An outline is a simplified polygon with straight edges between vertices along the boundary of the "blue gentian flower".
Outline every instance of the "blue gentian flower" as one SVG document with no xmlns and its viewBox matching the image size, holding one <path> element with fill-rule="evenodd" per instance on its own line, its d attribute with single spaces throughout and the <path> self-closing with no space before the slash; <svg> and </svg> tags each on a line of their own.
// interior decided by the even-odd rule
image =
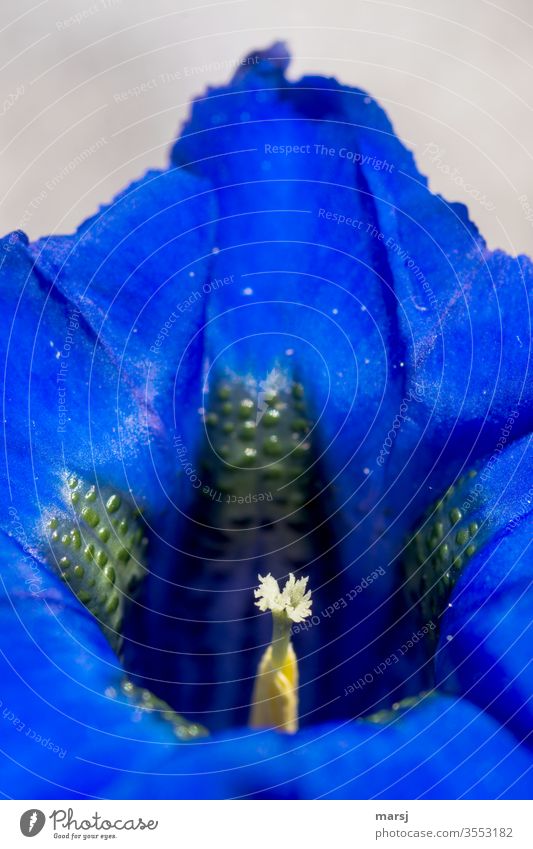
<svg viewBox="0 0 533 849">
<path fill-rule="evenodd" d="M 32 244 L 18 231 L 2 241 L 3 362 L 2 541 L 0 621 L 2 794 L 18 798 L 528 798 L 531 792 L 530 582 L 531 450 L 530 298 L 533 275 L 531 260 L 490 251 L 462 206 L 433 195 L 378 104 L 365 93 L 319 76 L 287 81 L 288 55 L 280 44 L 244 60 L 230 84 L 198 98 L 173 150 L 171 168 L 149 172 L 70 236 L 49 236 Z M 292 629 L 299 662 L 300 731 L 293 736 L 247 726 L 255 669 L 270 638 L 268 618 L 253 605 L 258 574 L 309 576 L 314 613 Z"/>
</svg>

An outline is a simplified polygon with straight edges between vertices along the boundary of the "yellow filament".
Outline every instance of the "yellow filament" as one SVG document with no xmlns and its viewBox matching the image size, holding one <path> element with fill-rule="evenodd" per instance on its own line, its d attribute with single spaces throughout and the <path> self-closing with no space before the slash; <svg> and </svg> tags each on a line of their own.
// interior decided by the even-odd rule
<svg viewBox="0 0 533 849">
<path fill-rule="evenodd" d="M 259 663 L 253 691 L 250 726 L 257 728 L 271 728 L 284 733 L 295 733 L 298 729 L 298 669 L 296 656 L 290 640 L 290 622 L 284 613 L 274 616 L 274 634 L 273 643 L 265 651 Z"/>
</svg>

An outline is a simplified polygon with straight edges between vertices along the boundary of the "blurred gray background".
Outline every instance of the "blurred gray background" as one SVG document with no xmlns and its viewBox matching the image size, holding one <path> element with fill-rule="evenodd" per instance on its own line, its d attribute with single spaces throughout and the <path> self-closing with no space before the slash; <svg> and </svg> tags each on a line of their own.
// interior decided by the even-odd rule
<svg viewBox="0 0 533 849">
<path fill-rule="evenodd" d="M 533 3 L 529 0 L 507 0 L 499 5 L 485 0 L 293 0 L 231 0 L 222 3 L 205 0 L 3 0 L 0 33 L 1 96 L 0 101 L 0 231 L 22 228 L 33 238 L 51 232 L 68 232 L 147 168 L 165 166 L 170 143 L 187 112 L 189 99 L 209 85 L 228 79 L 240 57 L 279 38 L 287 40 L 294 57 L 289 74 L 294 78 L 305 72 L 320 72 L 369 90 L 386 107 L 401 138 L 414 150 L 420 169 L 430 177 L 430 186 L 448 199 L 468 203 L 471 214 L 492 247 L 533 254 Z"/>
</svg>

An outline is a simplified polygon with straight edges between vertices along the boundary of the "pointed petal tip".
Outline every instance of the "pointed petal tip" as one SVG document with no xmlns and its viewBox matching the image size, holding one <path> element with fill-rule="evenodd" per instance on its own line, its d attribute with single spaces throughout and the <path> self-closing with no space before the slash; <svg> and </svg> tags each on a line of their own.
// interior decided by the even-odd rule
<svg viewBox="0 0 533 849">
<path fill-rule="evenodd" d="M 291 54 L 285 41 L 276 41 L 266 48 L 261 50 L 257 49 L 253 50 L 242 59 L 232 79 L 232 82 L 238 82 L 245 78 L 249 74 L 251 69 L 264 75 L 272 74 L 284 76 L 291 60 Z"/>
</svg>

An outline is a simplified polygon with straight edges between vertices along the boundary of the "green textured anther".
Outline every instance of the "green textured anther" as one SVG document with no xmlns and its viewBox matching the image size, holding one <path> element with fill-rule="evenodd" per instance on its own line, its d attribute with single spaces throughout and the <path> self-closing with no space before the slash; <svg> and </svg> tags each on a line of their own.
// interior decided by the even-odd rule
<svg viewBox="0 0 533 849">
<path fill-rule="evenodd" d="M 103 567 L 107 564 L 108 560 L 108 555 L 102 550 L 98 550 L 100 551 L 97 551 L 95 559 L 98 566 L 102 568 Z"/>
<path fill-rule="evenodd" d="M 239 407 L 239 417 L 242 419 L 248 419 L 248 418 L 254 410 L 255 406 L 253 401 L 248 398 L 241 400 Z"/>
<path fill-rule="evenodd" d="M 274 427 L 279 424 L 281 414 L 279 410 L 274 408 L 266 410 L 261 419 L 261 424 L 265 427 Z"/>
<path fill-rule="evenodd" d="M 276 427 L 279 423 L 281 416 L 281 412 L 274 407 L 269 408 L 271 409 L 265 410 L 261 418 L 261 424 L 265 427 Z"/>
<path fill-rule="evenodd" d="M 400 714 L 406 710 L 410 710 L 418 705 L 424 700 L 429 698 L 433 698 L 437 693 L 433 690 L 428 691 L 422 691 L 419 695 L 407 697 L 400 701 L 393 703 L 391 709 L 384 709 L 360 718 L 358 722 L 370 723 L 379 725 L 391 722 L 397 722 Z"/>
<path fill-rule="evenodd" d="M 232 387 L 228 384 L 221 384 L 217 389 L 217 395 L 220 400 L 226 400 L 230 398 L 232 393 Z"/>
<path fill-rule="evenodd" d="M 468 542 L 470 535 L 468 529 L 463 529 L 456 534 L 456 541 L 460 546 L 464 545 Z"/>
<path fill-rule="evenodd" d="M 81 535 L 78 529 L 74 527 L 70 534 L 73 547 L 80 550 L 82 544 Z"/>
<path fill-rule="evenodd" d="M 106 611 L 109 615 L 115 613 L 118 609 L 120 602 L 120 597 L 116 594 L 109 599 L 106 605 Z"/>
<path fill-rule="evenodd" d="M 308 505 L 319 484 L 315 470 L 309 472 L 311 442 L 307 436 L 311 422 L 302 384 L 295 385 L 283 372 L 275 370 L 257 385 L 246 379 L 224 380 L 222 388 L 211 385 L 206 396 L 210 406 L 204 411 L 204 421 L 208 419 L 214 423 L 205 438 L 202 453 L 197 461 L 202 470 L 202 491 L 192 509 L 197 510 L 204 529 L 197 545 L 197 555 L 209 561 L 219 553 L 220 561 L 246 560 L 248 556 L 257 557 L 263 546 L 269 552 L 274 551 L 272 571 L 280 569 L 280 560 L 297 569 L 307 559 L 312 560 L 312 533 L 315 508 Z M 225 569 L 223 562 L 217 569 Z"/>
<path fill-rule="evenodd" d="M 263 442 L 263 450 L 266 455 L 270 457 L 278 458 L 284 453 L 283 448 L 277 435 L 272 435 Z"/>
<path fill-rule="evenodd" d="M 247 466 L 252 466 L 257 456 L 257 449 L 250 447 L 246 447 L 240 456 L 240 465 Z"/>
<path fill-rule="evenodd" d="M 462 513 L 460 509 L 458 508 L 453 508 L 450 512 L 450 521 L 455 524 L 459 522 L 462 518 Z"/>
<path fill-rule="evenodd" d="M 107 565 L 106 567 L 105 565 L 104 573 L 107 579 L 112 583 L 114 583 L 116 579 L 116 574 L 115 570 L 112 565 Z"/>
<path fill-rule="evenodd" d="M 246 440 L 246 441 L 253 440 L 255 437 L 256 426 L 254 422 L 250 420 L 246 420 L 242 425 L 239 432 L 240 438 Z"/>
<path fill-rule="evenodd" d="M 304 397 L 304 386 L 300 383 L 294 383 L 292 387 L 292 394 L 295 399 L 302 400 Z"/>
<path fill-rule="evenodd" d="M 297 418 L 292 423 L 292 428 L 294 432 L 301 433 L 305 433 L 308 429 L 308 424 L 306 420 L 302 418 Z"/>
<path fill-rule="evenodd" d="M 440 562 L 444 563 L 448 561 L 450 550 L 449 552 L 449 547 L 445 542 L 438 548 L 438 555 Z"/>
<path fill-rule="evenodd" d="M 113 647 L 119 652 L 122 640 L 121 631 L 126 603 L 133 588 L 139 585 L 146 571 L 144 564 L 147 539 L 143 531 L 143 524 L 138 511 L 128 499 L 100 485 L 88 484 L 73 474 L 67 480 L 64 515 L 48 521 L 45 530 L 61 575 L 78 598 L 96 618 Z M 71 558 L 64 556 L 65 546 L 83 557 L 83 566 L 79 561 L 72 567 Z M 113 514 L 113 520 L 120 536 L 120 543 L 116 531 L 111 527 L 109 514 Z"/>
<path fill-rule="evenodd" d="M 95 509 L 91 507 L 85 506 L 81 512 L 81 517 L 90 527 L 94 528 L 98 525 L 100 521 L 100 517 Z"/>
<path fill-rule="evenodd" d="M 429 509 L 421 526 L 411 539 L 408 546 L 405 561 L 409 602 L 419 606 L 421 620 L 425 622 L 431 619 L 437 622 L 448 601 L 450 594 L 464 566 L 485 541 L 486 533 L 481 534 L 478 521 L 471 516 L 481 509 L 479 497 L 472 492 L 476 470 L 471 470 L 447 490 L 444 496 L 436 501 Z"/>
<path fill-rule="evenodd" d="M 191 722 L 181 715 L 175 712 L 167 702 L 161 699 L 145 688 L 134 685 L 131 681 L 124 679 L 120 686 L 120 695 L 131 705 L 141 711 L 158 715 L 163 722 L 169 723 L 178 739 L 183 742 L 191 741 L 208 735 L 207 728 L 197 723 Z"/>
<path fill-rule="evenodd" d="M 114 493 L 114 494 L 110 496 L 106 502 L 106 508 L 109 513 L 112 514 L 119 510 L 121 506 L 121 500 L 118 495 Z"/>
</svg>

